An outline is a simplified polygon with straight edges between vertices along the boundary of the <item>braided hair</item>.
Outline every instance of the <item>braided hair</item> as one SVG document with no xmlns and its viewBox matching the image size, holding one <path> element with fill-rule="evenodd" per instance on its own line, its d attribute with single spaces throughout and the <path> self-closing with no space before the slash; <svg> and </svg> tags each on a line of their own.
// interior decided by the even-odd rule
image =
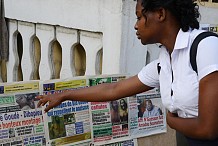
<svg viewBox="0 0 218 146">
<path fill-rule="evenodd" d="M 199 29 L 199 24 L 198 19 L 200 15 L 199 10 L 198 4 L 194 2 L 197 0 L 141 0 L 142 2 L 142 6 L 143 8 L 142 13 L 145 17 L 145 13 L 149 11 L 154 11 L 161 7 L 167 10 L 176 18 L 180 25 L 180 28 L 185 32 L 189 30 L 189 28 L 194 29 Z M 136 0 L 138 1 L 140 0 Z"/>
</svg>

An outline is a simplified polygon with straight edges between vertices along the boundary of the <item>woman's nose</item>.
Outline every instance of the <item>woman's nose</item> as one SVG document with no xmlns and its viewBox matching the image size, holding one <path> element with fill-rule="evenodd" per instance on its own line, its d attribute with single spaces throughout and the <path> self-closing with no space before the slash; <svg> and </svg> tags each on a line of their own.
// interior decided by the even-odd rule
<svg viewBox="0 0 218 146">
<path fill-rule="evenodd" d="M 137 23 L 135 23 L 134 28 L 136 30 L 138 30 L 138 26 Z"/>
</svg>

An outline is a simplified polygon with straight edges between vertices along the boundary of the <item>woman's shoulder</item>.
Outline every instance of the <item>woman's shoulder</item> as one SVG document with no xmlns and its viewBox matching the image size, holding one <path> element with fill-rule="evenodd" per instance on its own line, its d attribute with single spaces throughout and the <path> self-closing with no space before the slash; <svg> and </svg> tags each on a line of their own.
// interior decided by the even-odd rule
<svg viewBox="0 0 218 146">
<path fill-rule="evenodd" d="M 206 31 L 204 30 L 198 29 L 194 29 L 190 31 L 190 38 L 192 41 L 201 33 Z"/>
<path fill-rule="evenodd" d="M 210 37 L 206 37 L 199 42 L 198 44 L 196 58 L 197 68 L 198 72 L 199 80 L 205 76 L 210 73 L 218 70 L 218 61 L 217 57 L 218 53 L 218 37 L 214 36 L 208 36 Z"/>
</svg>

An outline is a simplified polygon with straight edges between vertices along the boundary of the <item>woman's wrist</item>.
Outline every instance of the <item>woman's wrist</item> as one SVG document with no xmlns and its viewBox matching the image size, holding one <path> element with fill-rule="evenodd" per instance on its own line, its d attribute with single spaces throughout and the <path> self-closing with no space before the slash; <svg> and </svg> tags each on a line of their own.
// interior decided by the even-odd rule
<svg viewBox="0 0 218 146">
<path fill-rule="evenodd" d="M 71 100 L 73 99 L 69 99 L 70 94 L 70 90 L 67 90 L 69 91 L 62 92 L 61 96 L 61 100 L 62 102 L 67 100 Z"/>
</svg>

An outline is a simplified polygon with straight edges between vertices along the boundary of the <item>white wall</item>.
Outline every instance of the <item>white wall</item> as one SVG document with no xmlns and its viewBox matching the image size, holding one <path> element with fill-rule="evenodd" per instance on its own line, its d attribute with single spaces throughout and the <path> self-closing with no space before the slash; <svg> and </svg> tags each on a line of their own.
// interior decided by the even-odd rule
<svg viewBox="0 0 218 146">
<path fill-rule="evenodd" d="M 132 75 L 137 74 L 146 63 L 145 58 L 146 58 L 147 46 L 143 46 L 140 41 L 140 40 L 137 39 L 136 34 L 134 27 L 136 20 L 135 9 L 136 1 L 131 0 L 129 1 L 123 1 L 123 8 L 122 27 L 122 44 L 121 49 L 122 47 L 121 54 L 121 72 L 128 73 Z"/>
<path fill-rule="evenodd" d="M 200 23 L 205 24 L 214 24 L 218 25 L 218 8 L 204 7 L 206 6 L 199 5 L 199 10 L 201 15 L 200 22 Z"/>
</svg>

